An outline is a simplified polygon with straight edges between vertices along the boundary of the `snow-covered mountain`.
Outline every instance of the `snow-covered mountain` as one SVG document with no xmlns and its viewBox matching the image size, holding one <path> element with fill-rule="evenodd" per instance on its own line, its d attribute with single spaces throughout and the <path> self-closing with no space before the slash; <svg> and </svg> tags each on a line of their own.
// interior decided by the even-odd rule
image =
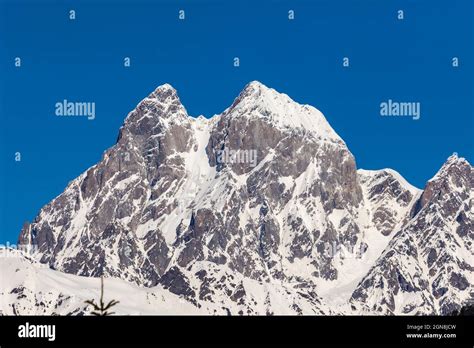
<svg viewBox="0 0 474 348">
<path fill-rule="evenodd" d="M 459 305 L 473 300 L 474 268 L 474 221 L 474 205 L 473 197 L 474 177 L 473 168 L 466 160 L 452 155 L 432 180 L 430 180 L 412 208 L 408 219 L 400 227 L 387 247 L 372 268 L 357 287 L 351 298 L 351 303 L 356 304 L 362 309 L 384 313 L 447 314 L 459 309 Z"/>
<path fill-rule="evenodd" d="M 206 314 L 270 314 L 419 313 L 446 313 L 467 301 L 472 287 L 474 262 L 472 205 L 474 176 L 471 165 L 461 158 L 451 157 L 424 190 L 415 189 L 395 171 L 387 169 L 377 171 L 357 170 L 354 157 L 320 112 L 311 106 L 298 104 L 287 96 L 256 82 L 250 82 L 225 112 L 208 119 L 189 116 L 171 85 L 160 86 L 129 113 L 119 133 L 117 143 L 105 152 L 101 161 L 71 182 L 63 193 L 42 209 L 33 223 L 24 225 L 18 244 L 34 245 L 36 249 L 30 257 L 58 271 L 41 268 L 57 277 L 74 277 L 60 272 L 77 275 L 78 282 L 102 275 L 128 281 L 146 291 L 159 291 L 165 303 L 174 303 L 176 296 Z M 30 281 L 26 275 L 22 281 L 6 285 L 2 291 L 8 293 Z M 34 269 L 40 266 L 37 262 L 22 259 L 25 266 Z M 9 273 L 16 266 L 0 260 Z M 176 314 L 186 311 L 188 307 L 176 305 Z M 64 294 L 75 294 L 75 288 L 66 288 Z M 10 306 L 4 306 L 3 313 L 9 313 Z"/>
</svg>

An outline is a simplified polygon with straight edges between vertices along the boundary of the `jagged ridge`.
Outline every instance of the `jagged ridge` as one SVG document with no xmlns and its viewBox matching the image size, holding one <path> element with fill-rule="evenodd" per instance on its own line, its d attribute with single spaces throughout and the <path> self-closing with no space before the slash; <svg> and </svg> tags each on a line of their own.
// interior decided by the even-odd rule
<svg viewBox="0 0 474 348">
<path fill-rule="evenodd" d="M 265 294 L 265 311 L 269 313 L 351 313 L 351 309 L 387 313 L 445 313 L 444 305 L 431 299 L 440 289 L 432 283 L 454 272 L 442 273 L 443 262 L 427 266 L 418 259 L 406 261 L 406 245 L 423 255 L 428 247 L 437 250 L 430 235 L 436 231 L 430 224 L 440 205 L 456 203 L 456 217 L 451 211 L 444 216 L 442 241 L 453 249 L 441 259 L 451 258 L 463 271 L 460 283 L 472 285 L 472 167 L 463 159 L 466 169 L 456 171 L 457 179 L 446 179 L 450 160 L 422 192 L 414 188 L 393 170 L 357 171 L 353 156 L 319 111 L 312 107 L 296 103 L 287 96 L 256 82 L 250 82 L 227 110 L 211 119 L 189 117 L 176 92 L 170 85 L 160 86 L 129 113 L 119 133 L 117 143 L 104 153 L 102 160 L 70 183 L 64 192 L 41 210 L 34 222 L 23 227 L 19 242 L 39 246 L 33 257 L 60 271 L 92 277 L 103 274 L 133 282 L 143 286 L 160 286 L 200 308 L 206 308 L 215 303 L 233 313 L 249 314 L 263 312 L 250 294 L 256 291 Z M 397 298 L 398 288 L 407 284 L 407 278 L 418 276 L 421 282 L 411 286 L 421 288 L 424 306 L 414 306 L 415 301 Z M 449 309 L 466 299 L 467 290 L 461 286 L 454 292 L 442 291 Z M 222 151 L 238 151 L 244 154 L 256 153 L 255 161 L 221 161 Z M 388 293 L 379 296 L 378 284 L 389 282 Z M 291 302 L 278 300 L 285 291 Z M 453 236 L 458 229 L 464 244 Z M 449 186 L 446 180 L 459 180 L 455 186 Z M 426 272 L 439 274 L 433 280 Z M 393 281 L 393 274 L 401 275 Z M 414 270 L 408 264 L 417 264 Z"/>
</svg>

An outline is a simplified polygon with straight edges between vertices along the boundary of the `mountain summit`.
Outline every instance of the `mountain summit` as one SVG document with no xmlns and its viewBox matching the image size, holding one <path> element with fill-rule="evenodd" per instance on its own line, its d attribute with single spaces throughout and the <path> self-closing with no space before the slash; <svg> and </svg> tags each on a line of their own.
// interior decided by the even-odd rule
<svg viewBox="0 0 474 348">
<path fill-rule="evenodd" d="M 353 155 L 318 110 L 311 106 L 298 104 L 287 96 L 254 81 L 248 84 L 228 109 L 210 119 L 189 117 L 175 90 L 169 85 L 160 86 L 130 112 L 119 132 L 117 143 L 105 152 L 101 161 L 72 181 L 61 195 L 42 208 L 35 220 L 22 229 L 18 243 L 37 246 L 32 258 L 61 272 L 90 277 L 105 275 L 169 293 L 173 301 L 176 296 L 205 314 L 337 314 L 346 313 L 443 314 L 460 307 L 468 298 L 473 282 L 472 214 L 473 176 L 471 165 L 464 160 L 451 158 L 423 190 L 415 189 L 393 170 L 368 171 L 357 170 Z M 61 313 L 72 313 L 69 307 Z"/>
<path fill-rule="evenodd" d="M 295 102 L 288 96 L 264 85 L 256 80 L 248 84 L 235 100 L 231 107 L 222 114 L 228 117 L 247 117 L 251 118 L 260 117 L 267 120 L 272 126 L 281 130 L 288 129 L 293 130 L 297 129 L 306 132 L 310 132 L 319 137 L 336 141 L 342 141 L 330 126 L 321 112 L 312 106 L 306 105 L 301 105 Z"/>
</svg>

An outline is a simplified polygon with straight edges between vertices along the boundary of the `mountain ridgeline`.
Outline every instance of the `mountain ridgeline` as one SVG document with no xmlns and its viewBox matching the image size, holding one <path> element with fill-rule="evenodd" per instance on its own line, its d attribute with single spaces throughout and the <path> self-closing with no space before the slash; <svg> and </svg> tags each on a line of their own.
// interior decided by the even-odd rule
<svg viewBox="0 0 474 348">
<path fill-rule="evenodd" d="M 60 272 L 89 277 L 113 277 L 183 300 L 182 308 L 192 307 L 204 314 L 447 314 L 456 311 L 472 299 L 474 276 L 473 168 L 465 159 L 452 155 L 422 190 L 413 187 L 393 170 L 357 170 L 354 157 L 320 112 L 312 106 L 302 105 L 258 82 L 250 82 L 225 112 L 210 118 L 189 116 L 172 86 L 161 85 L 128 114 L 114 146 L 105 151 L 101 161 L 70 182 L 64 192 L 42 208 L 33 222 L 24 226 L 19 237 L 19 244 L 35 245 L 32 259 Z M 69 305 L 48 310 L 61 314 L 76 313 Z M 1 290 L 8 293 L 8 285 Z"/>
</svg>

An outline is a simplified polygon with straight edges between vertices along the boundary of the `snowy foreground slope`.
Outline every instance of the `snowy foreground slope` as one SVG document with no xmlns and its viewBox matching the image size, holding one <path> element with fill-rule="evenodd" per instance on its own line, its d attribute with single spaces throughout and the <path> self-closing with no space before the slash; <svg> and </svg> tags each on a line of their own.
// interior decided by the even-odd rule
<svg viewBox="0 0 474 348">
<path fill-rule="evenodd" d="M 0 281 L 0 315 L 87 315 L 91 310 L 83 301 L 94 299 L 96 303 L 100 297 L 100 279 L 72 275 L 53 270 L 45 265 L 33 260 L 18 250 L 6 249 L 0 249 L 0 264 L 1 270 Z M 118 279 L 106 279 L 104 287 L 104 301 L 108 302 L 112 298 L 121 302 L 112 309 L 118 314 L 199 314 L 198 308 L 182 300 L 177 296 L 159 287 L 151 288 L 142 288 Z"/>
<path fill-rule="evenodd" d="M 226 297 L 213 302 L 191 303 L 184 298 L 164 289 L 161 285 L 149 288 L 141 287 L 116 278 L 106 278 L 104 282 L 104 302 L 114 299 L 120 303 L 112 308 L 115 314 L 130 315 L 214 315 L 245 314 L 238 302 L 227 300 L 237 298 L 245 291 L 247 298 L 253 302 L 253 314 L 339 314 L 340 311 L 319 312 L 313 302 L 295 291 L 289 291 L 279 284 L 261 284 L 249 279 L 234 279 L 232 275 L 228 285 L 230 290 L 234 283 L 240 281 L 240 285 L 228 293 Z M 100 279 L 73 275 L 54 270 L 32 259 L 24 253 L 14 249 L 0 249 L 0 267 L 1 271 L 0 296 L 0 315 L 88 315 L 92 309 L 84 301 L 93 299 L 97 302 L 100 297 Z"/>
<path fill-rule="evenodd" d="M 42 208 L 35 220 L 22 229 L 18 244 L 34 246 L 35 251 L 30 257 L 43 265 L 22 259 L 21 264 L 60 277 L 74 277 L 61 272 L 77 275 L 78 282 L 102 275 L 123 280 L 142 289 L 136 294 L 157 291 L 163 299 L 163 305 L 180 300 L 173 308 L 176 314 L 196 310 L 204 314 L 447 314 L 471 298 L 474 268 L 473 235 L 473 195 L 474 177 L 472 165 L 453 154 L 423 190 L 415 189 L 395 171 L 388 169 L 373 171 L 357 170 L 354 157 L 320 112 L 311 106 L 298 104 L 287 96 L 255 81 L 246 86 L 228 109 L 209 119 L 189 116 L 171 85 L 160 86 L 129 113 L 119 133 L 117 143 L 103 154 L 102 160 L 72 181 L 61 195 Z M 10 314 L 15 301 L 14 289 L 18 284 L 5 285 L 4 292 L 11 294 L 1 310 Z M 29 290 L 36 281 L 27 273 L 18 279 Z M 12 272 L 13 265 L 1 260 L 2 273 Z M 160 313 L 160 305 L 156 303 L 145 310 Z M 75 288 L 64 288 L 64 293 L 75 294 Z M 45 264 L 58 271 L 44 270 Z"/>
</svg>

